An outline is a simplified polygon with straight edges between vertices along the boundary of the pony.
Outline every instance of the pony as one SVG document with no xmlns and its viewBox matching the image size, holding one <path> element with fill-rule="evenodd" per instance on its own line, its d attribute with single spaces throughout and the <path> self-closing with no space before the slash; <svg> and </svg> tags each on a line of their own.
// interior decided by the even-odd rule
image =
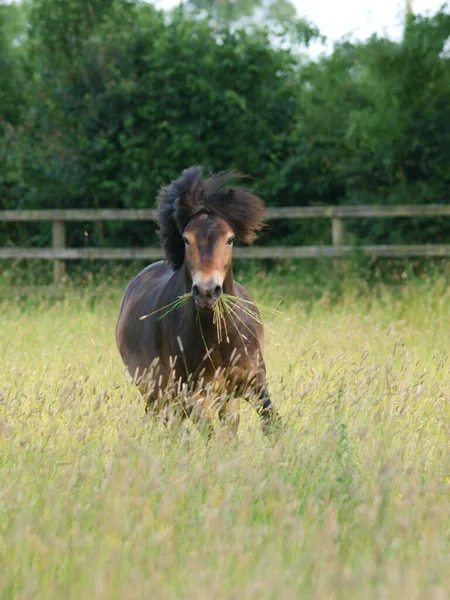
<svg viewBox="0 0 450 600">
<path fill-rule="evenodd" d="M 180 177 L 161 189 L 158 198 L 159 235 L 165 259 L 147 266 L 128 283 L 122 300 L 115 333 L 118 350 L 126 367 L 145 399 L 146 412 L 160 409 L 163 401 L 172 405 L 183 396 L 182 416 L 204 421 L 212 431 L 212 418 L 217 411 L 220 421 L 226 420 L 232 432 L 236 433 L 239 423 L 238 400 L 243 398 L 252 403 L 261 419 L 263 431 L 268 434 L 280 418 L 271 401 L 267 385 L 264 358 L 264 331 L 259 311 L 246 289 L 234 280 L 232 264 L 234 242 L 252 243 L 262 226 L 265 213 L 265 203 L 245 188 L 231 187 L 231 182 L 243 178 L 241 174 L 231 172 L 217 173 L 204 179 L 200 165 L 183 170 Z"/>
</svg>

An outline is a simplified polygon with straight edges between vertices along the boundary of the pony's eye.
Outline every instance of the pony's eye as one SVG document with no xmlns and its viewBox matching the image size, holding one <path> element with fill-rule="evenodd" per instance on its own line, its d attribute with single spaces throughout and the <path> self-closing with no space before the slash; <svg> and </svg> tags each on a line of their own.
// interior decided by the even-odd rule
<svg viewBox="0 0 450 600">
<path fill-rule="evenodd" d="M 188 239 L 184 236 L 183 235 L 182 239 L 186 247 L 189 246 L 189 243 Z"/>
<path fill-rule="evenodd" d="M 227 245 L 232 246 L 235 238 L 233 237 L 229 237 L 227 241 Z"/>
</svg>

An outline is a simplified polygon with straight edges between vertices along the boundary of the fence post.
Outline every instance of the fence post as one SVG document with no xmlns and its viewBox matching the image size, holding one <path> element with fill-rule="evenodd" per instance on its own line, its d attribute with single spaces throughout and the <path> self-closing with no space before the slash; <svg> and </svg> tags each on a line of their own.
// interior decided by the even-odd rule
<svg viewBox="0 0 450 600">
<path fill-rule="evenodd" d="M 334 247 L 341 249 L 345 244 L 345 222 L 344 218 L 340 217 L 333 217 L 332 220 L 332 242 Z"/>
<path fill-rule="evenodd" d="M 53 249 L 60 249 L 66 247 L 66 233 L 65 226 L 64 222 L 60 221 L 52 221 L 52 241 Z M 65 272 L 65 265 L 64 261 L 58 259 L 54 259 L 53 264 L 54 264 L 53 273 L 53 281 L 55 285 L 60 283 Z"/>
</svg>

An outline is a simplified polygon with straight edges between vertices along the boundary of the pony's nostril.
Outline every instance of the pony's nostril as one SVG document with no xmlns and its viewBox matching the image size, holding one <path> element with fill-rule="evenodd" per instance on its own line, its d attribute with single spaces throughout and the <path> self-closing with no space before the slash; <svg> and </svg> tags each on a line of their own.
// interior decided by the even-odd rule
<svg viewBox="0 0 450 600">
<path fill-rule="evenodd" d="M 215 300 L 219 298 L 222 292 L 222 287 L 211 282 L 207 282 L 204 284 L 194 284 L 192 287 L 192 294 L 194 298 L 198 300 L 201 299 L 206 301 Z"/>
</svg>

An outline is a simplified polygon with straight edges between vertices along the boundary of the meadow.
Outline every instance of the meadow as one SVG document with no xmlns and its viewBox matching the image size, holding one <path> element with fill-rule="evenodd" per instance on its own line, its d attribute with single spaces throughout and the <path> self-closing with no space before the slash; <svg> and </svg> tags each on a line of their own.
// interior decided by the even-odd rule
<svg viewBox="0 0 450 600">
<path fill-rule="evenodd" d="M 263 437 L 256 414 L 244 404 L 238 438 L 231 440 L 220 432 L 208 445 L 191 425 L 167 430 L 160 422 L 144 417 L 144 405 L 125 372 L 113 341 L 120 296 L 116 293 L 27 299 L 5 298 L 1 301 L 0 358 L 0 593 L 1 599 L 199 599 L 297 599 L 380 598 L 441 600 L 450 597 L 450 291 L 447 277 L 406 282 L 394 288 L 380 284 L 375 290 L 351 285 L 335 300 L 325 293 L 311 302 L 296 300 L 294 289 L 303 286 L 299 279 L 287 293 L 281 276 L 255 276 L 249 288 L 260 302 L 274 306 L 282 299 L 283 318 L 262 311 L 266 325 L 266 355 L 271 393 L 287 425 L 276 441 Z"/>
</svg>

